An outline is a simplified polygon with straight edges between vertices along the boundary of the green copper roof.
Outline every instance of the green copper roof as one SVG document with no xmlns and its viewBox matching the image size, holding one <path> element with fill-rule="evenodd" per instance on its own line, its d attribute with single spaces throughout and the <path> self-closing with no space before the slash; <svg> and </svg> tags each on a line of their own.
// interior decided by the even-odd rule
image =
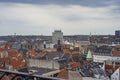
<svg viewBox="0 0 120 80">
<path fill-rule="evenodd" d="M 91 51 L 89 50 L 87 54 L 87 58 L 86 56 L 87 59 L 92 59 L 93 57 Z"/>
</svg>

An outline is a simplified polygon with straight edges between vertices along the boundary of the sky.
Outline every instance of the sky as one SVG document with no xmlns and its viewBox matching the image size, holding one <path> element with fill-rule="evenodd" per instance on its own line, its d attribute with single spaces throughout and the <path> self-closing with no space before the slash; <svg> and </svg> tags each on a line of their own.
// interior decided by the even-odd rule
<svg viewBox="0 0 120 80">
<path fill-rule="evenodd" d="M 65 34 L 63 35 L 89 35 L 90 33 L 93 35 L 114 35 L 115 31 L 116 30 L 120 30 L 120 0 L 0 0 L 0 36 L 5 35 L 12 35 L 15 33 L 18 35 L 52 35 L 52 32 L 54 32 L 54 30 L 63 30 L 61 31 Z"/>
</svg>

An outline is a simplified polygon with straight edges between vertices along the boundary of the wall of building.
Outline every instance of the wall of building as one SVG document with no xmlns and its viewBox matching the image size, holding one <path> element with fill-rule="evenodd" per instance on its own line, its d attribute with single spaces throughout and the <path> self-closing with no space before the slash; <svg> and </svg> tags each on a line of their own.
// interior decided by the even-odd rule
<svg viewBox="0 0 120 80">
<path fill-rule="evenodd" d="M 59 39 L 61 44 L 63 43 L 63 32 L 60 31 L 62 30 L 55 30 L 52 34 L 52 40 L 53 44 L 57 44 L 58 42 Z"/>
<path fill-rule="evenodd" d="M 29 59 L 29 63 L 28 63 L 30 67 L 34 67 L 32 66 L 45 68 L 55 69 L 59 69 L 60 67 L 58 62 L 57 61 L 49 60 L 45 60 L 33 59 Z"/>
<path fill-rule="evenodd" d="M 100 62 L 104 63 L 104 61 L 112 58 L 111 56 L 105 56 L 97 55 L 93 55 L 93 61 L 96 62 Z"/>
<path fill-rule="evenodd" d="M 83 80 L 82 77 L 79 72 L 73 71 L 69 71 L 68 76 L 69 79 L 67 80 Z"/>
<path fill-rule="evenodd" d="M 118 38 L 120 38 L 120 30 L 116 30 L 118 31 L 115 31 L 115 36 Z"/>
<path fill-rule="evenodd" d="M 111 80 L 120 80 L 120 68 L 116 70 L 111 76 Z"/>
</svg>

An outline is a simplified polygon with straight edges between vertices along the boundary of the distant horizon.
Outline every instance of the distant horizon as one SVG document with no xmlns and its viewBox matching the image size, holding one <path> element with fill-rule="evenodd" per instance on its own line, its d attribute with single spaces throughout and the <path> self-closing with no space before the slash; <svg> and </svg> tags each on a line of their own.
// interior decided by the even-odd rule
<svg viewBox="0 0 120 80">
<path fill-rule="evenodd" d="M 43 36 L 41 35 L 46 36 L 52 36 L 52 34 L 16 34 L 18 36 L 25 36 L 30 35 L 28 36 L 32 35 L 35 36 L 33 35 L 37 36 L 35 35 Z M 115 35 L 115 33 L 113 34 L 104 34 L 100 33 L 102 34 L 98 33 L 99 34 L 96 33 L 91 34 L 94 35 Z M 90 35 L 90 33 L 88 34 L 64 34 L 63 32 L 63 35 Z M 2 34 L 4 35 L 0 35 L 1 36 L 13 36 L 14 34 Z"/>
<path fill-rule="evenodd" d="M 19 35 L 21 34 L 15 34 L 17 35 L 11 34 L 13 35 L 0 35 L 0 37 L 5 36 L 53 36 L 51 35 L 53 34 L 49 35 L 40 34 L 42 35 L 37 34 L 39 35 L 35 34 L 29 35 L 25 34 Z M 66 34 L 68 35 L 63 34 L 63 36 L 80 36 L 78 35 L 85 36 L 89 36 L 90 34 Z M 91 34 L 93 36 L 110 36 L 108 35 L 114 36 L 116 34 Z"/>
<path fill-rule="evenodd" d="M 94 35 L 105 35 L 103 34 L 109 35 L 113 35 L 115 34 L 115 30 L 120 30 L 120 14 L 119 16 L 120 10 L 120 0 L 0 0 L 0 35 L 12 35 L 15 33 L 17 33 L 19 35 L 42 35 L 40 34 L 47 35 L 52 35 L 52 32 L 57 29 L 61 29 L 65 36 L 66 35 L 74 35 L 83 34 L 88 35 L 91 33 L 90 32 Z"/>
</svg>

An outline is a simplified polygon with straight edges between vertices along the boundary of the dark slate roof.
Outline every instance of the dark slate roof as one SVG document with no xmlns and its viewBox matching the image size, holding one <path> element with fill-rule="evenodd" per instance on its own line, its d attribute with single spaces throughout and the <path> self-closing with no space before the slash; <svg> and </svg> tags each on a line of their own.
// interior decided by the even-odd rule
<svg viewBox="0 0 120 80">
<path fill-rule="evenodd" d="M 64 54 L 63 53 L 55 52 L 48 52 L 47 51 L 46 56 L 48 60 L 52 60 L 57 57 L 61 58 L 60 57 Z"/>
<path fill-rule="evenodd" d="M 70 58 L 71 54 L 70 53 L 66 53 L 65 55 L 64 53 L 58 61 L 60 64 L 67 64 Z"/>
<path fill-rule="evenodd" d="M 29 51 L 26 49 L 19 49 L 18 52 L 23 55 L 27 55 L 25 54 Z"/>
<path fill-rule="evenodd" d="M 33 72 L 32 74 L 42 75 L 43 74 L 53 71 L 55 71 L 55 69 L 42 68 L 32 67 L 28 67 L 30 68 L 26 68 L 20 69 L 17 71 L 22 72 L 29 73 L 29 71 L 36 70 L 38 72 Z"/>
<path fill-rule="evenodd" d="M 71 69 L 74 71 L 79 71 L 80 74 L 84 77 L 95 77 L 95 75 L 99 75 L 102 76 L 107 77 L 107 76 L 104 70 L 103 70 L 98 66 L 102 65 L 96 62 L 91 62 L 90 64 L 86 64 L 77 68 Z"/>
<path fill-rule="evenodd" d="M 98 47 L 94 48 L 93 52 L 94 50 L 94 54 L 99 55 L 111 55 L 111 50 L 112 52 L 113 47 L 109 46 L 100 46 L 102 47 Z"/>
<path fill-rule="evenodd" d="M 43 68 L 39 68 L 33 67 L 29 69 L 32 70 L 36 70 L 38 71 L 32 74 L 34 74 L 41 75 L 52 71 L 56 71 L 53 69 Z"/>
<path fill-rule="evenodd" d="M 65 53 L 67 54 L 63 54 L 61 58 L 64 58 L 68 60 L 70 56 L 70 53 Z"/>
<path fill-rule="evenodd" d="M 62 58 L 58 60 L 58 63 L 62 66 L 63 65 L 67 65 L 68 63 L 68 62 L 64 57 L 62 60 Z"/>
<path fill-rule="evenodd" d="M 20 72 L 29 73 L 29 72 L 28 68 L 24 68 L 17 70 Z"/>
</svg>

